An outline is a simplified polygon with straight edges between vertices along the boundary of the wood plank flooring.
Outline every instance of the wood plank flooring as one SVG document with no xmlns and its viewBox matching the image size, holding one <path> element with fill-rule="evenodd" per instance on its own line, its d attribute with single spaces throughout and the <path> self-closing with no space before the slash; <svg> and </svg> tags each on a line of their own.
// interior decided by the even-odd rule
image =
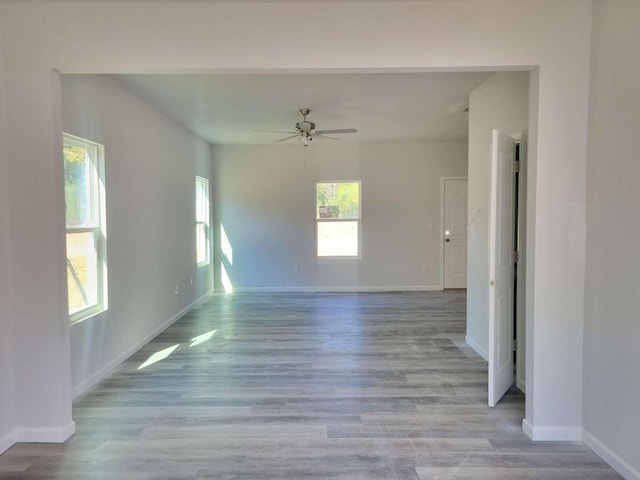
<svg viewBox="0 0 640 480">
<path fill-rule="evenodd" d="M 218 295 L 174 324 L 118 368 L 114 374 L 73 403 L 77 432 L 65 445 L 17 444 L 0 457 L 0 479 L 343 479 L 610 479 L 622 478 L 581 443 L 532 443 L 521 431 L 525 397 L 513 389 L 494 410 L 487 407 L 487 365 L 464 344 L 465 291 L 370 294 L 250 294 Z"/>
</svg>

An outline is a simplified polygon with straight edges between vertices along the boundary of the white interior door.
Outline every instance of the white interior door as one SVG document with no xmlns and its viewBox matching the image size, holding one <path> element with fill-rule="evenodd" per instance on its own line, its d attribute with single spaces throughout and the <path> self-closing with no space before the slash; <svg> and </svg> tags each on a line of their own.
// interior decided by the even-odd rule
<svg viewBox="0 0 640 480">
<path fill-rule="evenodd" d="M 490 284 L 489 313 L 489 358 L 488 405 L 494 407 L 514 382 L 514 368 L 512 344 L 513 339 L 514 263 L 514 182 L 515 140 L 507 135 L 497 130 L 493 130 L 491 180 L 491 190 L 489 244 L 489 280 Z"/>
<path fill-rule="evenodd" d="M 444 194 L 444 219 L 443 223 L 444 261 L 444 273 L 443 284 L 444 288 L 466 288 L 467 284 L 467 178 L 445 178 L 443 186 Z"/>
</svg>

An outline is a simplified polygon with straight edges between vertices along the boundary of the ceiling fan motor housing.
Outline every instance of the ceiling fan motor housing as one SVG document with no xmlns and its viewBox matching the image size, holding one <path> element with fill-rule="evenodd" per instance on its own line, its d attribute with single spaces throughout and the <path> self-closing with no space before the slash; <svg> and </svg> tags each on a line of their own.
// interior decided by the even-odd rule
<svg viewBox="0 0 640 480">
<path fill-rule="evenodd" d="M 316 128 L 315 123 L 313 122 L 308 121 L 304 120 L 305 121 L 297 122 L 296 125 L 296 130 L 300 132 L 301 133 L 312 133 Z"/>
</svg>

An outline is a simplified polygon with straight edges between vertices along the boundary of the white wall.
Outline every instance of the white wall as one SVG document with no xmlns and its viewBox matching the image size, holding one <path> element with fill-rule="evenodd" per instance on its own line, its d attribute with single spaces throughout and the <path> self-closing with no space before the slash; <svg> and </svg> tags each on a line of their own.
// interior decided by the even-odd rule
<svg viewBox="0 0 640 480">
<path fill-rule="evenodd" d="M 8 172 L 5 149 L 6 143 L 6 123 L 4 91 L 0 88 L 0 329 L 1 333 L 0 338 L 0 454 L 13 443 L 13 430 L 17 425 L 15 415 L 15 390 L 13 356 L 13 319 L 11 309 L 12 288 L 11 283 L 11 257 L 8 178 Z M 2 55 L 0 56 L 0 78 L 4 75 Z M 0 29 L 0 52 L 2 48 L 2 33 Z"/>
<path fill-rule="evenodd" d="M 496 73 L 472 92 L 469 99 L 469 147 L 468 218 L 470 223 L 468 228 L 467 295 L 467 341 L 480 355 L 487 359 L 489 330 L 488 321 L 489 277 L 488 247 L 490 190 L 491 186 L 491 156 L 492 130 L 496 128 L 512 136 L 528 128 L 529 72 Z"/>
<path fill-rule="evenodd" d="M 594 11 L 587 195 L 587 259 L 585 289 L 585 331 L 584 404 L 583 419 L 587 444 L 629 478 L 640 479 L 640 366 L 640 256 L 637 249 L 640 244 L 640 224 L 637 219 L 640 208 L 640 90 L 640 63 L 638 53 L 640 42 L 640 3 L 635 0 L 609 0 L 595 3 Z"/>
<path fill-rule="evenodd" d="M 452 2 L 336 2 L 328 9 L 324 3 L 243 3 L 165 2 L 161 8 L 145 3 L 12 2 L 0 4 L 0 26 L 4 35 L 5 74 L 1 84 L 7 99 L 7 146 L 5 152 L 10 187 L 14 337 L 14 364 L 21 369 L 16 389 L 17 421 L 21 425 L 52 429 L 48 438 L 65 438 L 71 418 L 69 338 L 65 296 L 63 177 L 59 165 L 61 122 L 56 106 L 59 95 L 54 68 L 66 73 L 228 71 L 411 71 L 461 69 L 497 70 L 529 65 L 536 71 L 537 102 L 530 114 L 540 121 L 531 127 L 530 173 L 532 225 L 533 250 L 528 251 L 527 287 L 531 289 L 527 339 L 536 342 L 527 346 L 527 366 L 534 370 L 528 377 L 527 418 L 534 438 L 574 438 L 582 419 L 582 339 L 584 296 L 585 184 L 591 20 L 591 3 L 583 0 L 483 0 L 463 0 Z M 298 49 L 292 38 L 323 39 L 310 48 Z M 30 440 L 46 437 L 31 429 Z"/>
<path fill-rule="evenodd" d="M 223 225 L 233 249 L 233 265 L 227 265 L 227 272 L 235 289 L 341 290 L 440 289 L 440 177 L 445 176 L 466 176 L 467 153 L 466 142 L 444 142 L 371 144 L 345 141 L 333 144 L 316 142 L 305 149 L 300 144 L 264 146 L 214 146 L 213 151 L 215 192 L 214 200 L 216 228 Z M 315 181 L 361 180 L 362 214 L 362 258 L 334 260 L 315 258 Z M 296 264 L 300 264 L 300 273 L 293 271 Z"/>
<path fill-rule="evenodd" d="M 178 314 L 212 288 L 212 266 L 197 269 L 195 254 L 195 174 L 210 178 L 209 145 L 147 104 L 114 80 L 106 76 L 67 75 L 62 77 L 63 126 L 64 131 L 105 145 L 108 277 L 109 309 L 105 312 L 71 326 L 71 362 L 74 393 L 80 392 L 93 384 Z M 175 295 L 175 286 L 179 284 L 179 294 Z"/>
</svg>

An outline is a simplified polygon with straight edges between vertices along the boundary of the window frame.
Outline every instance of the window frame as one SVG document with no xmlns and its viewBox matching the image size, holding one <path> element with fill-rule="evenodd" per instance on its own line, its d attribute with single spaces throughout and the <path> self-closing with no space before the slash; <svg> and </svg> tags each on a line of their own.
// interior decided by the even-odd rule
<svg viewBox="0 0 640 480">
<path fill-rule="evenodd" d="M 67 226 L 66 213 L 65 207 L 65 256 L 67 251 L 67 239 L 69 234 L 86 233 L 92 233 L 94 238 L 96 255 L 97 303 L 73 312 L 68 308 L 69 321 L 71 325 L 83 321 L 107 310 L 108 309 L 107 270 L 106 225 L 105 165 L 104 145 L 70 134 L 63 132 L 63 146 L 71 146 L 85 149 L 88 153 L 90 173 L 91 193 L 90 204 L 91 216 L 93 222 L 91 226 L 73 227 Z M 67 284 L 67 302 L 70 288 Z"/>
<path fill-rule="evenodd" d="M 210 248 L 211 244 L 210 239 L 210 199 L 209 180 L 208 178 L 195 175 L 195 202 L 196 240 L 196 264 L 198 269 L 210 265 L 211 261 L 211 255 Z M 198 262 L 198 227 L 204 224 L 205 230 L 205 245 L 206 259 L 202 261 Z M 205 212 L 204 213 L 204 219 L 200 220 L 198 217 L 198 204 L 200 200 L 198 197 L 198 183 L 203 182 L 205 195 L 205 199 L 202 199 Z"/>
<path fill-rule="evenodd" d="M 314 200 L 315 250 L 315 258 L 322 261 L 341 260 L 339 261 L 350 260 L 362 260 L 362 180 L 317 180 L 314 185 Z M 358 218 L 336 219 L 323 219 L 319 218 L 318 211 L 319 206 L 317 202 L 318 190 L 318 184 L 339 184 L 342 183 L 358 183 Z M 319 240 L 318 236 L 319 232 L 319 223 L 330 223 L 353 222 L 357 222 L 357 255 L 319 255 Z"/>
</svg>

